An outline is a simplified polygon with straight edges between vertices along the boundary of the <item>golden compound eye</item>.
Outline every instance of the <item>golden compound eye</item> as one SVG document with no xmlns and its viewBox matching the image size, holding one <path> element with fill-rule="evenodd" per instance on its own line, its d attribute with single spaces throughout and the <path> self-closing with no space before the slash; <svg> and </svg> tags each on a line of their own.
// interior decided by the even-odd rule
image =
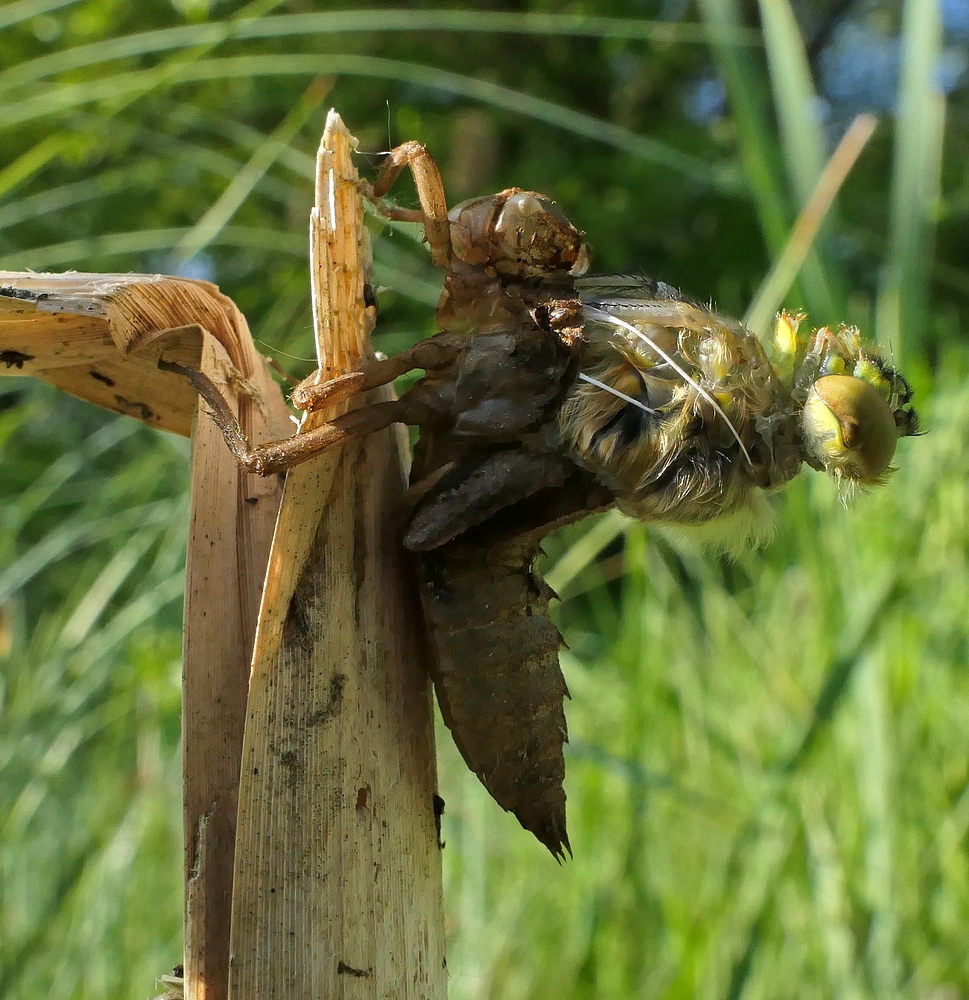
<svg viewBox="0 0 969 1000">
<path fill-rule="evenodd" d="M 875 387 L 860 378 L 846 375 L 830 375 L 818 379 L 811 388 L 804 406 L 802 421 L 806 450 L 828 472 L 862 483 L 874 484 L 880 481 L 894 454 L 899 432 L 892 409 Z"/>
</svg>

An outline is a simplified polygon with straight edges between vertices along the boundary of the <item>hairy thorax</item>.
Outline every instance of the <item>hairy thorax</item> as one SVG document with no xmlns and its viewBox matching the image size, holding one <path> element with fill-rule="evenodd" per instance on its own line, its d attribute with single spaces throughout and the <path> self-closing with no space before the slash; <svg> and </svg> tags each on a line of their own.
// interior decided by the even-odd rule
<svg viewBox="0 0 969 1000">
<path fill-rule="evenodd" d="M 581 373 L 561 407 L 555 429 L 570 457 L 614 492 L 619 508 L 640 519 L 687 525 L 701 524 L 727 515 L 764 514 L 763 491 L 779 487 L 795 476 L 802 461 L 798 419 L 789 389 L 779 380 L 758 339 L 737 323 L 690 300 L 663 283 L 647 283 L 652 297 L 634 299 L 594 285 L 582 291 L 586 320 Z"/>
</svg>

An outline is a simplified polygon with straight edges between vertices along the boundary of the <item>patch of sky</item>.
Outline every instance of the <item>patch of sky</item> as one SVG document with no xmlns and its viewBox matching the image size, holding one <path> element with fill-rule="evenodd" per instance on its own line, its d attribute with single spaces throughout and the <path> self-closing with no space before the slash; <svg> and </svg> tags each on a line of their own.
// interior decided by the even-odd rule
<svg viewBox="0 0 969 1000">
<path fill-rule="evenodd" d="M 614 77 L 620 82 L 627 82 L 635 78 L 640 73 L 641 56 L 634 52 L 628 50 L 624 50 L 609 56 L 609 67 Z"/>
<path fill-rule="evenodd" d="M 940 0 L 940 12 L 943 29 L 947 36 L 952 42 L 969 39 L 969 0 Z"/>
<path fill-rule="evenodd" d="M 658 13 L 657 18 L 664 21 L 679 21 L 683 20 L 687 12 L 689 5 L 687 0 L 663 0 Z M 642 7 L 646 4 L 640 4 Z"/>
<path fill-rule="evenodd" d="M 900 43 L 898 38 L 879 36 L 860 23 L 850 21 L 842 24 L 820 56 L 819 65 L 821 90 L 832 103 L 850 106 L 851 111 L 864 111 L 891 112 L 895 107 L 900 68 Z"/>
<path fill-rule="evenodd" d="M 964 48 L 950 46 L 943 51 L 936 66 L 935 75 L 936 81 L 940 89 L 946 93 L 952 93 L 964 80 L 969 59 L 969 55 Z"/>
<path fill-rule="evenodd" d="M 699 124 L 709 123 L 722 117 L 726 107 L 726 90 L 722 81 L 716 76 L 710 75 L 695 79 L 686 84 L 683 98 L 684 112 L 688 119 Z"/>
<path fill-rule="evenodd" d="M 187 260 L 183 261 L 174 260 L 170 255 L 153 262 L 153 267 L 161 273 L 165 273 L 181 278 L 213 282 L 217 281 L 216 267 L 213 259 L 208 253 L 197 253 Z"/>
<path fill-rule="evenodd" d="M 865 111 L 887 114 L 894 113 L 898 94 L 901 54 L 901 43 L 898 37 L 882 35 L 858 21 L 848 20 L 840 25 L 821 54 L 819 62 L 819 88 L 836 110 L 834 117 L 838 119 Z M 941 90 L 949 94 L 964 82 L 969 59 L 965 44 L 950 44 L 944 50 L 936 67 L 936 79 Z M 944 22 L 948 37 L 954 41 L 964 31 L 969 38 L 969 0 L 942 0 Z"/>
</svg>

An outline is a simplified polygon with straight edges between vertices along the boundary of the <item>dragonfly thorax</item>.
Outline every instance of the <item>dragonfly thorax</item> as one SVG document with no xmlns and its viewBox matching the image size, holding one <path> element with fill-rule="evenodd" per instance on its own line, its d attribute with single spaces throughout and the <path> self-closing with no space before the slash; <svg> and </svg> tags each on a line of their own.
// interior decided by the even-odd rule
<svg viewBox="0 0 969 1000">
<path fill-rule="evenodd" d="M 662 283 L 641 281 L 638 299 L 631 279 L 587 279 L 583 286 L 585 348 L 579 375 L 558 413 L 557 428 L 561 443 L 572 459 L 613 492 L 620 507 L 638 518 L 688 525 L 763 511 L 762 491 L 778 489 L 796 475 L 803 462 L 836 475 L 840 483 L 880 483 L 891 460 L 897 438 L 915 431 L 915 417 L 907 407 L 912 393 L 905 380 L 870 351 L 863 351 L 855 329 L 819 330 L 808 341 L 796 337 L 801 317 L 781 313 L 773 356 L 741 323 L 720 315 Z"/>
</svg>

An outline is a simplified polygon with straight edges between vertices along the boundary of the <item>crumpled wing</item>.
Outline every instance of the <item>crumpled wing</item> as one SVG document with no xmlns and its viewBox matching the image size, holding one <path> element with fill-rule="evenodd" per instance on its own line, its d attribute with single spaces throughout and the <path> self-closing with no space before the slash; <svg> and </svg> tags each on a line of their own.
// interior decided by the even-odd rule
<svg viewBox="0 0 969 1000">
<path fill-rule="evenodd" d="M 469 455 L 465 462 L 453 466 L 423 492 L 410 520 L 404 539 L 404 546 L 415 553 L 435 549 L 481 525 L 497 514 L 528 498 L 540 490 L 563 485 L 576 471 L 575 464 L 561 456 L 518 448 L 505 449 Z"/>
</svg>

